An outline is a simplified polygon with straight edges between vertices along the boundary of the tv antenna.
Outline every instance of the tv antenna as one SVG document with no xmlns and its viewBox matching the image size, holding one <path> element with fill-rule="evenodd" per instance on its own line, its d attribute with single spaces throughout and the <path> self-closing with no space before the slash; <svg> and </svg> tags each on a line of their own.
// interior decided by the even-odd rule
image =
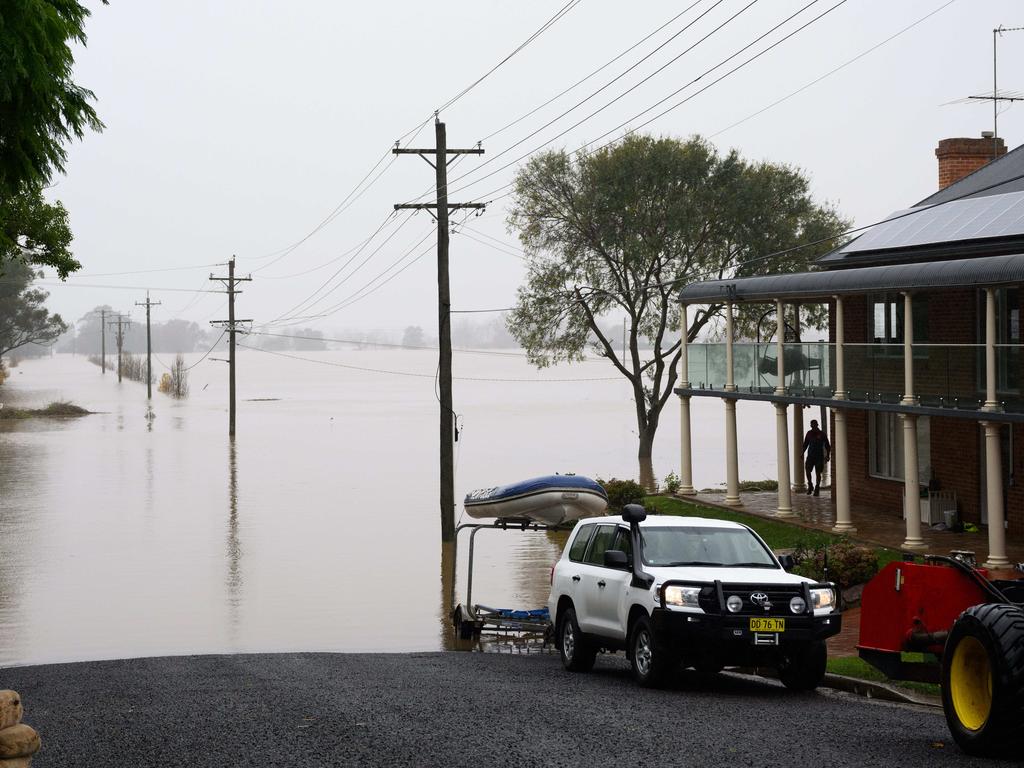
<svg viewBox="0 0 1024 768">
<path fill-rule="evenodd" d="M 998 157 L 998 122 L 999 102 L 1005 102 L 1024 101 L 1024 94 L 1017 92 L 1009 92 L 999 93 L 997 85 L 997 75 L 998 71 L 997 60 L 997 44 L 1000 37 L 1006 32 L 1024 31 L 1024 26 L 1012 28 L 1006 28 L 1001 25 L 992 30 L 993 38 L 993 86 L 991 95 L 973 95 L 968 97 L 969 100 L 991 100 L 993 104 L 993 129 L 992 133 L 993 149 L 993 161 Z"/>
</svg>

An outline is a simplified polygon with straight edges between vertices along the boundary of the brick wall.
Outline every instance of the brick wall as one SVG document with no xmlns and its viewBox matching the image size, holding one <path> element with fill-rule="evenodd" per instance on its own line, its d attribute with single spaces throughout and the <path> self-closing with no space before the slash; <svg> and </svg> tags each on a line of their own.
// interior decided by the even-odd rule
<svg viewBox="0 0 1024 768">
<path fill-rule="evenodd" d="M 868 429 L 867 411 L 850 410 L 847 417 L 848 451 L 851 503 L 866 505 L 890 514 L 894 517 L 902 518 L 903 482 L 877 478 L 869 475 Z"/>
</svg>

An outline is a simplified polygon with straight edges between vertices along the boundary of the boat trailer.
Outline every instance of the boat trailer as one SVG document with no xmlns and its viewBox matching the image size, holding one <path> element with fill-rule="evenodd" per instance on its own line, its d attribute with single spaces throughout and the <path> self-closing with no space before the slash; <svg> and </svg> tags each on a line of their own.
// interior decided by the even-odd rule
<svg viewBox="0 0 1024 768">
<path fill-rule="evenodd" d="M 503 635 L 540 636 L 546 644 L 552 637 L 552 627 L 548 608 L 521 610 L 498 608 L 473 603 L 473 580 L 475 556 L 475 539 L 480 530 L 492 530 L 528 532 L 571 531 L 572 525 L 548 525 L 523 518 L 500 518 L 488 523 L 462 523 L 456 528 L 455 537 L 456 551 L 453 556 L 452 573 L 452 602 L 455 606 L 451 618 L 457 636 L 464 640 L 478 639 L 482 633 Z M 466 599 L 464 603 L 456 603 L 457 581 L 457 556 L 458 536 L 464 530 L 470 530 L 467 570 Z"/>
</svg>

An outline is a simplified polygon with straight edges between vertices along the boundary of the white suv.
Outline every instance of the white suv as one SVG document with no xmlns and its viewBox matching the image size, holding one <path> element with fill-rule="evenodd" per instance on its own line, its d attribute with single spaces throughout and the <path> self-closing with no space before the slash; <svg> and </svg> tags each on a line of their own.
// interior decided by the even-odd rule
<svg viewBox="0 0 1024 768">
<path fill-rule="evenodd" d="M 788 573 L 762 539 L 747 526 L 721 520 L 667 516 L 648 517 L 640 505 L 628 505 L 621 516 L 584 519 L 576 526 L 552 572 L 549 607 L 563 664 L 570 671 L 589 671 L 599 650 L 626 650 L 636 681 L 645 686 L 658 686 L 670 670 L 681 664 L 712 675 L 728 665 L 775 667 L 787 688 L 813 690 L 824 678 L 826 658 L 825 639 L 840 632 L 841 622 L 835 586 Z"/>
</svg>

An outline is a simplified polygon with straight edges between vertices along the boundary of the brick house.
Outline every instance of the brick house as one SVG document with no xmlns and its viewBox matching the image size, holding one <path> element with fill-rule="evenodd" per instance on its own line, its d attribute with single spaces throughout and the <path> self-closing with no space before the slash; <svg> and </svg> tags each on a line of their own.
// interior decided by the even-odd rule
<svg viewBox="0 0 1024 768">
<path fill-rule="evenodd" d="M 721 302 L 726 308 L 726 340 L 719 344 L 683 344 L 683 372 L 678 390 L 681 406 L 681 476 L 685 492 L 692 489 L 689 404 L 693 396 L 723 399 L 727 442 L 727 504 L 739 505 L 735 402 L 740 399 L 764 401 L 775 408 L 780 517 L 793 515 L 791 492 L 803 490 L 801 452 L 803 409 L 814 406 L 830 412 L 833 465 L 832 495 L 837 532 L 856 530 L 850 511 L 850 499 L 906 519 L 905 549 L 923 548 L 920 528 L 955 516 L 988 528 L 988 566 L 1006 566 L 1005 536 L 1024 536 L 1024 450 L 1024 397 L 1022 393 L 1020 287 L 1024 282 L 1024 145 L 1008 153 L 1001 139 L 943 139 L 937 149 L 940 190 L 817 260 L 814 272 L 698 282 L 679 292 L 685 329 L 687 306 Z M 765 344 L 733 341 L 733 307 L 739 302 L 769 304 L 790 331 Z M 801 305 L 828 304 L 829 341 L 797 342 Z"/>
</svg>

